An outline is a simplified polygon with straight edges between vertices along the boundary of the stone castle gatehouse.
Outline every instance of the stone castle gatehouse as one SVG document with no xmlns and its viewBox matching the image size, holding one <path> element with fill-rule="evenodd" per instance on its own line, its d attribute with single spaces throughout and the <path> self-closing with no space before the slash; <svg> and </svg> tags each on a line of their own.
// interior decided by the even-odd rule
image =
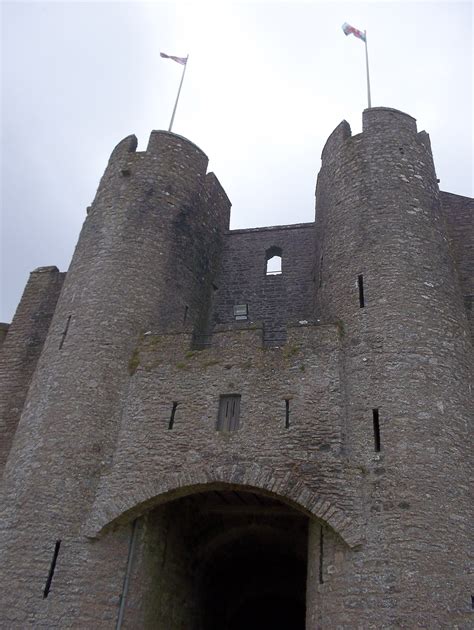
<svg viewBox="0 0 474 630">
<path fill-rule="evenodd" d="M 363 112 L 363 132 L 354 136 L 344 120 L 325 143 L 316 191 L 315 223 L 229 231 L 230 202 L 214 173 L 207 173 L 207 156 L 188 139 L 163 131 L 152 131 L 147 150 L 139 153 L 134 135 L 122 140 L 114 150 L 84 224 L 68 273 L 46 266 L 32 272 L 11 326 L 4 325 L 0 365 L 1 558 L 0 627 L 9 629 L 42 628 L 186 630 L 446 628 L 468 628 L 474 613 L 466 566 L 473 520 L 469 498 L 469 423 L 472 411 L 473 199 L 439 191 L 428 137 L 407 114 L 381 106 Z"/>
</svg>

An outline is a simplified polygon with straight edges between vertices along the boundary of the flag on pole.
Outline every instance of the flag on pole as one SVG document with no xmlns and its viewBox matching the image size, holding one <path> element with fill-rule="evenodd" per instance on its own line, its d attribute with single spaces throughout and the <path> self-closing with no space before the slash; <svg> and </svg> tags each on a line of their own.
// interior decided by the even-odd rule
<svg viewBox="0 0 474 630">
<path fill-rule="evenodd" d="M 352 26 L 347 23 L 342 24 L 342 29 L 345 35 L 353 34 L 356 37 L 362 40 L 365 44 L 366 69 L 367 79 L 367 85 L 368 107 L 370 110 L 371 106 L 370 82 L 369 71 L 368 53 L 367 40 L 367 31 L 361 31 Z"/>
<path fill-rule="evenodd" d="M 187 63 L 189 56 L 188 54 L 185 58 L 169 55 L 165 53 L 160 52 L 160 56 L 163 58 L 171 59 L 176 62 L 183 66 L 182 74 L 174 107 L 168 131 L 171 132 L 178 103 L 180 95 L 185 73 L 187 67 Z"/>
<path fill-rule="evenodd" d="M 171 59 L 180 64 L 185 66 L 187 61 L 187 57 L 185 58 L 169 55 L 166 54 L 162 52 L 160 52 L 160 56 L 163 58 Z"/>
<path fill-rule="evenodd" d="M 366 40 L 366 36 L 365 32 L 361 31 L 350 25 L 347 23 L 342 24 L 342 29 L 346 36 L 351 34 L 365 42 Z"/>
</svg>

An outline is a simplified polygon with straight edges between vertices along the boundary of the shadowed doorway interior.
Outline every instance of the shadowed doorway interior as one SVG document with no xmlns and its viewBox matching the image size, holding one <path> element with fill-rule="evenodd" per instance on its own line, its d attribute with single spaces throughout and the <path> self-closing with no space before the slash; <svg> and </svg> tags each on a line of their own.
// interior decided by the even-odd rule
<svg viewBox="0 0 474 630">
<path fill-rule="evenodd" d="M 274 498 L 239 487 L 224 487 L 207 492 L 196 493 L 155 508 L 142 519 L 127 603 L 124 627 L 175 630 L 305 630 L 305 605 L 308 519 L 304 514 Z"/>
</svg>

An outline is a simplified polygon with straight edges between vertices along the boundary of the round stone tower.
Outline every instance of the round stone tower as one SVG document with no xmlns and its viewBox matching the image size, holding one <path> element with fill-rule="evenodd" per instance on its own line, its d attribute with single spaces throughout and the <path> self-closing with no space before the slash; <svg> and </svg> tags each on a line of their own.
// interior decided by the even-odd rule
<svg viewBox="0 0 474 630">
<path fill-rule="evenodd" d="M 169 132 L 153 131 L 146 152 L 136 152 L 136 139 L 133 135 L 120 142 L 113 152 L 85 221 L 29 393 L 4 475 L 6 554 L 2 562 L 7 576 L 21 575 L 25 569 L 15 550 L 23 546 L 25 559 L 36 554 L 38 560 L 32 569 L 41 581 L 47 573 L 54 541 L 76 534 L 94 494 L 96 482 L 110 465 L 121 414 L 122 398 L 135 366 L 133 351 L 139 337 L 151 329 L 182 331 L 186 328 L 199 335 L 206 321 L 223 233 L 228 229 L 230 202 L 213 173 L 206 174 L 208 159 L 200 149 L 188 140 Z M 14 599 L 7 604 L 15 609 Z"/>
<path fill-rule="evenodd" d="M 472 353 L 461 296 L 440 207 L 439 194 L 428 135 L 417 130 L 414 118 L 390 108 L 372 108 L 363 113 L 363 132 L 353 137 L 346 121 L 339 125 L 325 144 L 317 188 L 316 218 L 318 298 L 317 311 L 322 319 L 339 322 L 344 349 L 344 369 L 346 377 L 346 417 L 345 448 L 348 459 L 362 471 L 361 500 L 365 511 L 366 545 L 348 561 L 350 587 L 340 594 L 340 607 L 333 619 L 327 617 L 325 627 L 335 627 L 342 617 L 353 627 L 455 627 L 470 615 L 471 596 L 466 579 L 466 560 L 468 553 L 469 505 L 467 481 L 469 456 L 467 427 L 470 410 L 470 364 Z"/>
</svg>

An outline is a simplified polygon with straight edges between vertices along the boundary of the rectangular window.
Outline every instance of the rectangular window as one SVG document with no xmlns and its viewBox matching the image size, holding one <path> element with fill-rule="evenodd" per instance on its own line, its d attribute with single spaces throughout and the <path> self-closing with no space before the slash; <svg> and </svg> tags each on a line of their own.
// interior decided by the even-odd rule
<svg viewBox="0 0 474 630">
<path fill-rule="evenodd" d="M 233 394 L 235 395 L 223 395 L 220 397 L 218 418 L 216 427 L 218 431 L 236 431 L 239 427 L 240 403 L 241 395 Z"/>
</svg>

